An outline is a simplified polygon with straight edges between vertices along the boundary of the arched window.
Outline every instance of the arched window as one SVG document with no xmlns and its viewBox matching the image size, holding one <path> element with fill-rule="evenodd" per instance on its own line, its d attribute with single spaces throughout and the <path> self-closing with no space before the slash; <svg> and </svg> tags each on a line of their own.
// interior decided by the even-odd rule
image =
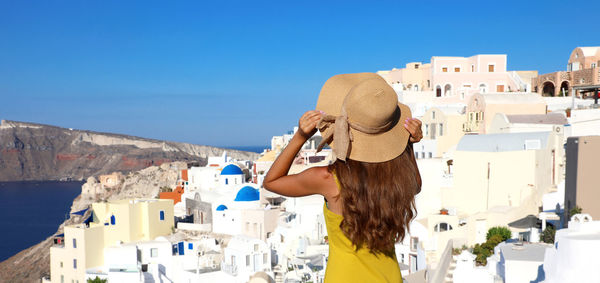
<svg viewBox="0 0 600 283">
<path fill-rule="evenodd" d="M 481 83 L 479 86 L 479 92 L 482 93 L 487 93 L 487 85 L 485 83 Z"/>
<path fill-rule="evenodd" d="M 444 88 L 444 96 L 449 96 L 451 95 L 452 87 L 450 84 L 446 84 Z"/>
<path fill-rule="evenodd" d="M 451 225 L 445 222 L 441 222 L 437 224 L 436 224 L 434 228 L 434 231 L 437 232 L 442 232 L 451 230 L 454 228 Z"/>
</svg>

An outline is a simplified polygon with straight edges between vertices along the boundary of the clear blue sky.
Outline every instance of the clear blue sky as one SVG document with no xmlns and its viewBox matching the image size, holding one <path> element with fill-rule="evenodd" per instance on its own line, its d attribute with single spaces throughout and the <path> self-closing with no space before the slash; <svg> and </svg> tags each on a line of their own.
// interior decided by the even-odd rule
<svg viewBox="0 0 600 283">
<path fill-rule="evenodd" d="M 269 145 L 271 136 L 280 134 L 293 127 L 303 112 L 314 107 L 320 88 L 326 79 L 335 74 L 391 69 L 412 61 L 429 61 L 431 56 L 469 56 L 482 53 L 508 53 L 508 69 L 513 70 L 538 70 L 542 73 L 565 69 L 569 54 L 575 47 L 600 45 L 600 20 L 591 14 L 600 10 L 600 1 L 363 1 L 278 1 L 268 2 L 246 1 L 52 1 L 0 0 L 0 118 L 49 124 L 66 127 L 127 134 L 158 139 L 222 146 Z"/>
</svg>

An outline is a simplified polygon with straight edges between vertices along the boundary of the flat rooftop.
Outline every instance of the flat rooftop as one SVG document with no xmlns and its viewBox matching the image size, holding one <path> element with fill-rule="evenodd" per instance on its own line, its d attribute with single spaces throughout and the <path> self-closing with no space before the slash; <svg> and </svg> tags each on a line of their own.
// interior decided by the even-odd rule
<svg viewBox="0 0 600 283">
<path fill-rule="evenodd" d="M 500 243 L 499 247 L 503 256 L 506 261 L 512 260 L 513 261 L 526 261 L 543 262 L 546 249 L 553 246 L 548 244 L 538 243 L 523 243 L 522 245 L 518 245 L 515 243 Z"/>
</svg>

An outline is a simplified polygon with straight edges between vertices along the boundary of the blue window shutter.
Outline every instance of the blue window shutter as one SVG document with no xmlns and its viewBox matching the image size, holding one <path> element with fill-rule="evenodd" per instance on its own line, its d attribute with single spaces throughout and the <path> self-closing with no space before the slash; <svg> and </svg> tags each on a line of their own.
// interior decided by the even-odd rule
<svg viewBox="0 0 600 283">
<path fill-rule="evenodd" d="M 116 223 L 116 219 L 114 215 L 112 215 L 110 219 L 111 219 L 111 225 L 115 225 Z"/>
<path fill-rule="evenodd" d="M 225 184 L 228 185 L 228 178 L 225 179 Z"/>
<path fill-rule="evenodd" d="M 179 242 L 178 245 L 178 249 L 179 255 L 184 255 L 184 244 L 183 242 Z"/>
<path fill-rule="evenodd" d="M 191 250 L 193 250 L 193 243 L 189 243 L 188 245 L 188 249 Z"/>
<path fill-rule="evenodd" d="M 160 213 L 160 220 L 164 220 L 165 218 L 164 211 L 161 210 Z"/>
</svg>

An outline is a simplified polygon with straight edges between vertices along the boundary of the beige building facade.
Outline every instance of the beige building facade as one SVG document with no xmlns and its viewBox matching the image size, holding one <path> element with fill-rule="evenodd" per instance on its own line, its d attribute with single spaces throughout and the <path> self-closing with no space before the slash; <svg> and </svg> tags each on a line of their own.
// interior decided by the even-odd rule
<svg viewBox="0 0 600 283">
<path fill-rule="evenodd" d="M 540 95 L 535 93 L 508 93 L 504 94 L 496 93 L 490 93 L 488 94 L 474 94 L 469 100 L 466 109 L 466 121 L 463 127 L 464 133 L 474 133 L 485 134 L 490 127 L 494 117 L 498 113 L 503 113 L 507 115 L 532 114 L 547 114 L 547 105 Z"/>
<path fill-rule="evenodd" d="M 435 152 L 433 153 L 433 157 L 437 158 L 441 157 L 450 150 L 457 144 L 464 134 L 462 127 L 466 121 L 465 108 L 463 107 L 433 107 L 428 109 L 422 117 L 420 117 L 423 126 L 424 140 L 435 140 Z"/>
<path fill-rule="evenodd" d="M 600 219 L 600 206 L 597 204 L 600 199 L 600 187 L 597 180 L 598 165 L 600 158 L 600 136 L 584 136 L 580 137 L 572 137 L 567 139 L 566 149 L 567 159 L 565 189 L 565 201 L 564 203 L 565 211 L 568 212 L 577 206 L 581 208 L 583 213 L 589 214 L 595 219 Z"/>
<path fill-rule="evenodd" d="M 427 91 L 432 90 L 431 73 L 431 64 L 428 63 L 424 64 L 420 62 L 412 62 L 405 65 L 405 68 L 397 69 L 395 68 L 388 71 L 378 71 L 377 73 L 385 79 L 387 83 L 393 86 L 400 86 L 402 90 L 417 91 Z"/>
<path fill-rule="evenodd" d="M 573 91 L 573 86 L 583 86 L 600 85 L 600 45 L 593 47 L 576 47 L 571 53 L 568 60 L 566 71 L 559 71 L 540 75 L 532 79 L 532 84 L 534 87 L 534 91 L 544 96 L 571 96 L 574 94 L 580 98 L 580 94 Z"/>
<path fill-rule="evenodd" d="M 130 242 L 146 240 L 152 240 L 157 237 L 171 234 L 174 225 L 173 200 L 143 199 L 133 199 L 131 200 L 122 200 L 106 203 L 96 203 L 92 204 L 93 221 L 88 224 L 77 224 L 64 227 L 64 244 L 54 246 L 50 248 L 51 282 L 55 283 L 70 282 L 85 282 L 87 269 L 104 265 L 104 249 L 122 242 Z"/>
<path fill-rule="evenodd" d="M 538 195 L 541 203 L 541 195 L 547 192 L 563 180 L 564 165 L 561 158 L 564 153 L 562 142 L 562 136 L 552 132 L 535 132 L 531 133 L 520 133 L 477 135 L 467 135 L 462 138 L 454 155 L 453 163 L 454 179 L 454 187 L 442 193 L 442 205 L 447 208 L 456 208 L 459 213 L 473 214 L 486 211 L 494 207 L 519 207 L 532 194 Z"/>
</svg>

